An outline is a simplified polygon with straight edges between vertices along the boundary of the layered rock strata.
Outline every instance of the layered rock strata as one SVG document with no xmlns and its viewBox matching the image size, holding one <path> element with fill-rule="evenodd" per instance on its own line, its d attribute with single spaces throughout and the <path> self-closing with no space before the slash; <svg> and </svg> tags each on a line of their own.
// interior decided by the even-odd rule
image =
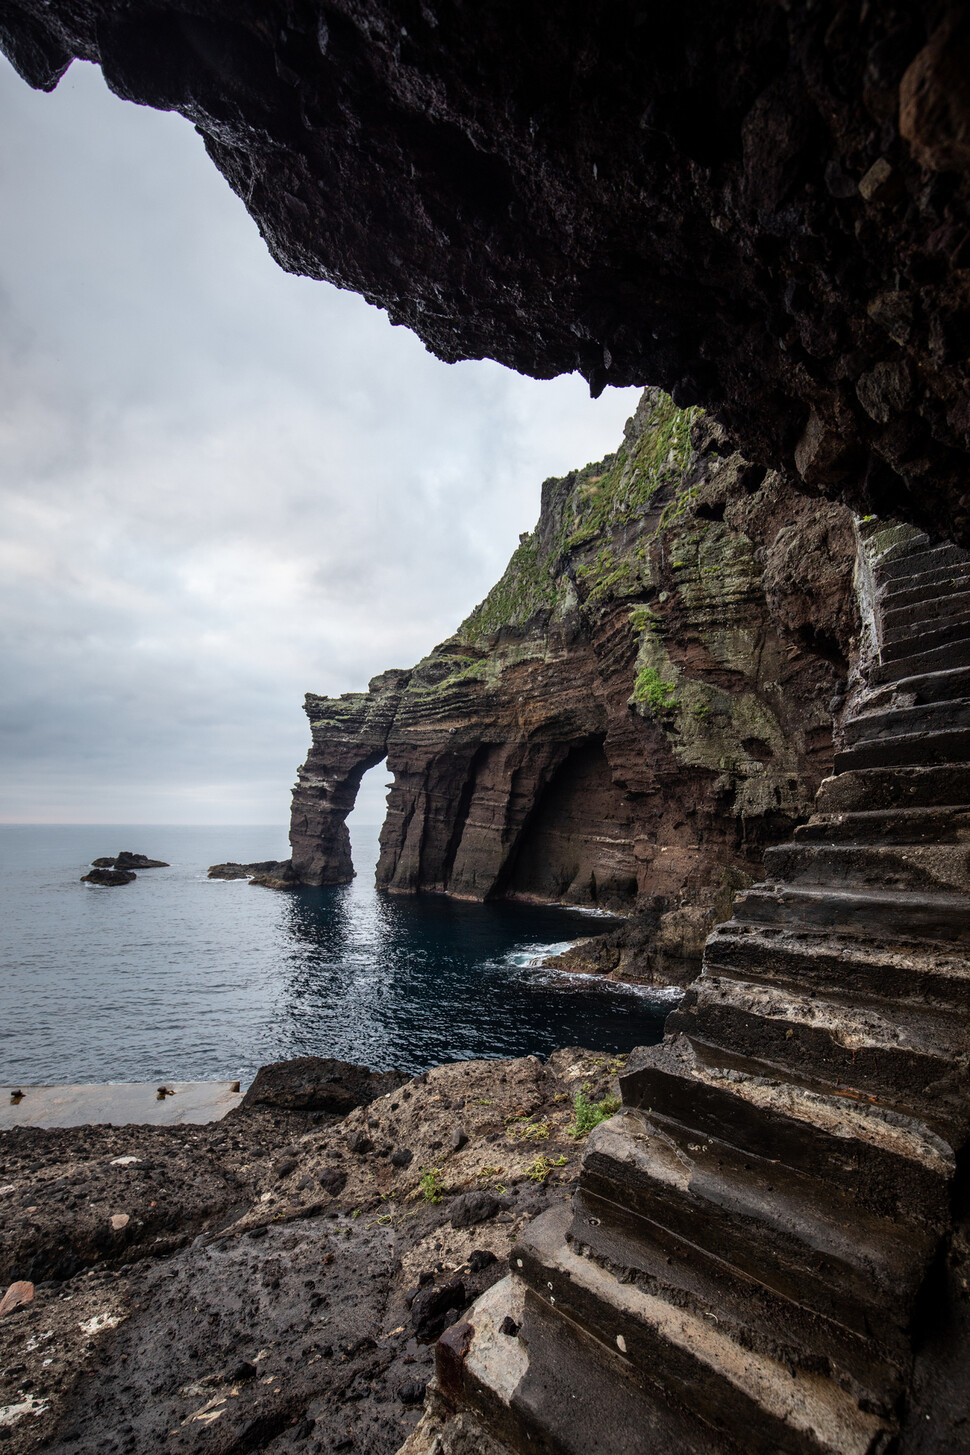
<svg viewBox="0 0 970 1455">
<path fill-rule="evenodd" d="M 708 941 L 703 973 L 670 1019 L 663 1045 L 635 1053 L 622 1080 L 623 1111 L 592 1134 L 574 1204 L 543 1214 L 518 1242 L 511 1275 L 438 1344 L 439 1418 L 464 1403 L 512 1450 L 582 1451 L 836 1455 L 963 1450 L 970 1400 L 958 1350 L 966 1348 L 963 1204 L 959 1178 L 970 1126 L 967 947 L 970 943 L 970 612 L 970 555 L 916 535 L 873 530 L 876 650 L 831 777 L 821 788 L 812 820 L 765 856 L 767 881 L 737 898 L 733 916 Z"/>
<path fill-rule="evenodd" d="M 294 874 L 308 885 L 344 882 L 353 873 L 345 821 L 364 771 L 384 758 L 393 776 L 377 874 L 378 885 L 395 892 L 438 891 L 476 900 L 506 894 L 651 916 L 638 971 L 648 977 L 662 960 L 667 974 L 696 957 L 716 916 L 727 914 L 733 892 L 754 877 L 764 846 L 786 836 L 809 811 L 816 787 L 832 766 L 831 711 L 840 698 L 857 618 L 853 593 L 854 533 L 848 511 L 801 498 L 730 449 L 717 427 L 656 391 L 646 391 L 617 454 L 544 486 L 538 527 L 522 539 L 501 581 L 455 633 L 412 670 L 384 673 L 365 694 L 306 698 L 314 742 L 294 793 L 291 832 Z"/>
<path fill-rule="evenodd" d="M 970 48 L 966 7 L 953 0 L 887 5 L 724 3 L 694 0 L 660 9 L 625 0 L 551 6 L 433 0 L 3 0 L 0 43 L 31 85 L 51 89 L 75 56 L 99 63 L 117 95 L 188 116 L 284 268 L 354 289 L 410 327 L 443 359 L 491 357 L 538 378 L 579 369 L 596 393 L 608 384 L 662 384 L 683 404 L 717 410 L 748 456 L 856 507 L 965 535 L 970 531 L 968 373 L 970 205 Z"/>
</svg>

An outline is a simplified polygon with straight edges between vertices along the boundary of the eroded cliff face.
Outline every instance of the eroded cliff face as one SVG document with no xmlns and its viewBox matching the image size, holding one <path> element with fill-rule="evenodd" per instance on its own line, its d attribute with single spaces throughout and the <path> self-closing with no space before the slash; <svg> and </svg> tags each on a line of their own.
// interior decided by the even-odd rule
<svg viewBox="0 0 970 1455">
<path fill-rule="evenodd" d="M 679 410 L 659 391 L 647 390 L 616 454 L 545 486 L 536 531 L 522 537 L 502 579 L 455 634 L 409 672 L 385 672 L 366 693 L 306 700 L 314 741 L 293 797 L 293 869 L 305 883 L 338 883 L 352 874 L 344 819 L 364 770 L 384 758 L 393 777 L 377 875 L 379 885 L 396 892 L 438 891 L 478 900 L 500 895 L 561 901 L 647 917 L 653 951 L 640 944 L 637 957 L 642 974 L 697 955 L 708 927 L 727 912 L 733 892 L 756 875 L 764 846 L 784 838 L 805 815 L 832 760 L 832 712 L 842 693 L 856 619 L 852 581 L 856 536 L 845 508 L 806 500 L 729 449 L 719 428 L 695 410 Z"/>
</svg>

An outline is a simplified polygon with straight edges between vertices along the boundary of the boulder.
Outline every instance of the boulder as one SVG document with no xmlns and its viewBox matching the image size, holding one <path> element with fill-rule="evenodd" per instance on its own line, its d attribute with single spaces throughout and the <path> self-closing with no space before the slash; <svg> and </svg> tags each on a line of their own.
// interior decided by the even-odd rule
<svg viewBox="0 0 970 1455">
<path fill-rule="evenodd" d="M 90 872 L 81 877 L 81 882 L 104 886 L 111 886 L 128 884 L 136 879 L 136 874 L 131 871 L 106 868 L 93 868 Z"/>
<path fill-rule="evenodd" d="M 240 1105 L 241 1111 L 259 1105 L 289 1110 L 325 1112 L 344 1116 L 354 1109 L 402 1086 L 409 1079 L 404 1073 L 396 1071 L 378 1072 L 333 1058 L 301 1057 L 270 1064 L 260 1069 Z"/>
</svg>

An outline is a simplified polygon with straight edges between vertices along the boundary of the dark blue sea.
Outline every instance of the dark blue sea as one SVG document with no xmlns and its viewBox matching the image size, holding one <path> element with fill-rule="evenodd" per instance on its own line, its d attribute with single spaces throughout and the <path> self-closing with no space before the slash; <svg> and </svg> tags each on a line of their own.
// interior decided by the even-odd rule
<svg viewBox="0 0 970 1455">
<path fill-rule="evenodd" d="M 659 1040 L 670 1002 L 648 992 L 538 969 L 534 962 L 545 951 L 612 926 L 611 922 L 568 910 L 509 903 L 474 905 L 436 896 L 405 898 L 380 894 L 373 885 L 378 829 L 354 828 L 354 856 L 359 874 L 350 886 L 283 893 L 205 877 L 210 863 L 287 857 L 286 830 L 269 827 L 0 826 L 0 1084 L 249 1078 L 266 1062 L 304 1054 L 332 1055 L 379 1068 L 421 1069 L 449 1060 L 546 1053 L 563 1044 L 616 1052 Z M 168 860 L 170 868 L 140 872 L 134 884 L 107 889 L 79 883 L 92 858 L 123 850 Z"/>
</svg>

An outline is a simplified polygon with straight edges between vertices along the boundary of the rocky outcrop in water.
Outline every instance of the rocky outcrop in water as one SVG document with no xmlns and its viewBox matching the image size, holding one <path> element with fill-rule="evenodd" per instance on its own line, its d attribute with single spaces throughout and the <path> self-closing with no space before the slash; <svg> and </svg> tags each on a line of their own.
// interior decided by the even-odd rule
<svg viewBox="0 0 970 1455">
<path fill-rule="evenodd" d="M 94 868 L 113 868 L 119 870 L 134 870 L 163 867 L 170 867 L 167 862 L 150 858 L 140 853 L 135 853 L 128 851 L 123 851 L 114 858 L 108 857 L 100 857 L 91 862 Z"/>
<path fill-rule="evenodd" d="M 966 10 L 957 0 L 920 0 L 908 5 L 780 5 L 693 0 L 660 9 L 625 0 L 592 0 L 580 6 L 399 0 L 168 0 L 6 0 L 0 9 L 0 44 L 32 86 L 52 88 L 74 55 L 99 63 L 117 95 L 187 115 L 284 268 L 354 289 L 414 330 L 443 359 L 491 357 L 538 378 L 579 369 L 597 392 L 608 384 L 655 384 L 716 411 L 749 457 L 782 470 L 786 478 L 882 515 L 900 515 L 965 537 L 970 529 L 968 388 L 970 43 Z"/>
<path fill-rule="evenodd" d="M 651 917 L 639 973 L 670 972 L 697 955 L 717 912 L 727 913 L 733 891 L 750 880 L 765 846 L 786 836 L 805 815 L 832 760 L 832 707 L 840 701 L 856 619 L 852 583 L 855 542 L 850 516 L 843 508 L 805 500 L 731 450 L 718 428 L 695 411 L 680 411 L 658 391 L 647 391 L 616 455 L 544 485 L 540 523 L 520 543 L 501 581 L 456 633 L 411 670 L 384 673 L 362 694 L 306 698 L 314 742 L 294 793 L 291 833 L 294 874 L 309 884 L 344 883 L 353 873 L 345 821 L 364 771 L 385 758 L 394 779 L 381 839 L 378 885 L 395 892 L 435 891 L 471 899 L 505 896 L 559 901 Z"/>
<path fill-rule="evenodd" d="M 136 880 L 137 876 L 133 871 L 98 867 L 94 867 L 87 874 L 82 876 L 80 882 L 109 887 L 124 885 Z"/>
</svg>

